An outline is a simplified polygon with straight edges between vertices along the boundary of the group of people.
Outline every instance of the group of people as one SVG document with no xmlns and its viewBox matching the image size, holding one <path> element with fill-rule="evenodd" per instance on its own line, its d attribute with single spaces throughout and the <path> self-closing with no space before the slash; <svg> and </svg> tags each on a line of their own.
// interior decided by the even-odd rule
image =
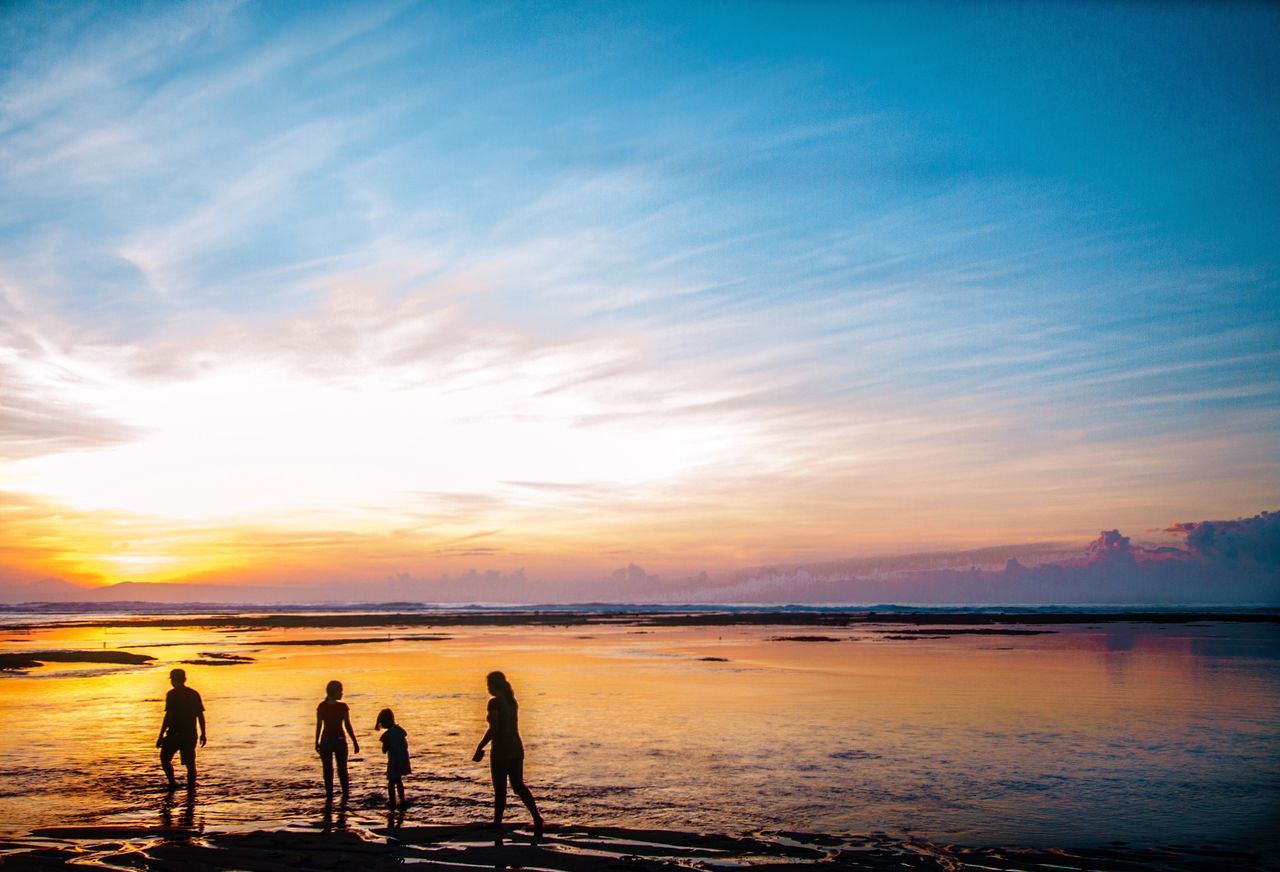
<svg viewBox="0 0 1280 872">
<path fill-rule="evenodd" d="M 508 782 L 533 817 L 535 836 L 541 835 L 543 821 L 532 794 L 523 779 L 524 750 L 518 727 L 518 706 L 513 689 L 502 672 L 494 671 L 485 676 L 490 698 L 487 711 L 488 728 L 478 744 L 472 759 L 476 762 L 483 760 L 488 745 L 494 796 L 493 827 L 501 827 L 506 805 L 506 790 Z M 187 790 L 194 790 L 196 782 L 195 748 L 208 742 L 203 702 L 198 692 L 186 685 L 186 672 L 178 667 L 169 673 L 173 687 L 166 696 L 165 713 L 156 745 L 160 750 L 160 760 L 171 791 L 178 787 L 172 761 L 176 753 L 187 770 Z M 332 800 L 335 769 L 344 802 L 349 792 L 348 755 L 348 735 L 355 753 L 359 753 L 359 742 L 351 723 L 349 706 L 342 701 L 343 685 L 337 680 L 328 682 L 325 696 L 316 709 L 315 749 L 321 760 L 326 797 Z M 375 728 L 381 730 L 382 751 L 387 758 L 388 805 L 405 804 L 404 776 L 411 773 L 407 731 L 397 724 L 392 710 L 384 707 L 376 717 Z"/>
</svg>

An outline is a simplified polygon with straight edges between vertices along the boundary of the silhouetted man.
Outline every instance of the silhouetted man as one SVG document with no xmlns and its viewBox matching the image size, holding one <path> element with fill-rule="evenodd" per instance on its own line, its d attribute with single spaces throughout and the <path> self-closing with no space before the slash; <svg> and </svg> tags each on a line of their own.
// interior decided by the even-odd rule
<svg viewBox="0 0 1280 872">
<path fill-rule="evenodd" d="M 199 693 L 186 686 L 186 674 L 183 669 L 175 668 L 169 673 L 173 688 L 166 696 L 165 715 L 155 746 L 160 749 L 161 764 L 168 780 L 168 788 L 171 792 L 177 788 L 172 761 L 175 752 L 180 754 L 180 759 L 187 771 L 187 791 L 194 790 L 196 782 L 195 750 L 197 738 L 196 725 L 199 724 L 199 745 L 206 745 L 206 729 L 203 704 Z"/>
</svg>

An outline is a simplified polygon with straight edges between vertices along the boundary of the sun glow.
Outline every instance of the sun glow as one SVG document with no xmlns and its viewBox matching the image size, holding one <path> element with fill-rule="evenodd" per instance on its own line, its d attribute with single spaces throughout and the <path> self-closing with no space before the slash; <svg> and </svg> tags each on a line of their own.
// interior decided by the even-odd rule
<svg viewBox="0 0 1280 872">
<path fill-rule="evenodd" d="M 82 511 L 115 511 L 179 521 L 269 520 L 301 513 L 356 519 L 414 494 L 496 494 L 517 481 L 579 485 L 603 482 L 625 486 L 668 481 L 697 466 L 740 453 L 741 434 L 728 426 L 674 419 L 636 428 L 620 406 L 581 392 L 548 393 L 554 375 L 512 364 L 505 375 L 462 386 L 459 378 L 425 373 L 413 381 L 398 373 L 324 380 L 268 363 L 213 370 L 189 382 L 109 382 L 94 399 L 142 435 L 120 445 L 46 455 L 8 465 L 4 485 Z"/>
</svg>

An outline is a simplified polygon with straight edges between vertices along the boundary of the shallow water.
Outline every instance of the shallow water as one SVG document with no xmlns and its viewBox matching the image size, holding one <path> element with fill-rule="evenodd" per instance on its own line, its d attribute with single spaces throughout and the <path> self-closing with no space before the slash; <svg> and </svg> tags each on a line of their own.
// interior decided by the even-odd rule
<svg viewBox="0 0 1280 872">
<path fill-rule="evenodd" d="M 311 749 L 315 707 L 329 678 L 343 679 L 363 753 L 351 762 L 355 815 L 381 801 L 383 764 L 372 719 L 389 705 L 409 732 L 415 772 L 407 781 L 415 822 L 481 820 L 488 814 L 488 768 L 468 759 L 484 727 L 484 672 L 503 668 L 517 689 L 528 759 L 525 773 L 549 820 L 739 833 L 770 829 L 914 836 L 942 842 L 1073 847 L 1124 841 L 1139 846 L 1273 844 L 1280 803 L 1280 630 L 1272 624 L 1054 626 L 1044 635 L 892 639 L 912 631 L 899 626 L 814 631 L 836 642 L 773 641 L 777 636 L 802 634 L 794 627 L 580 627 L 222 631 L 145 627 L 0 631 L 2 651 L 103 647 L 150 654 L 158 660 L 143 667 L 54 663 L 0 680 L 0 835 L 17 835 L 35 827 L 81 823 L 255 827 L 321 819 L 319 763 Z M 193 804 L 164 798 L 154 747 L 169 668 L 204 651 L 256 657 L 245 665 L 185 667 L 208 707 L 210 744 L 200 752 L 201 784 Z M 316 647 L 282 642 L 438 635 L 450 637 Z"/>
</svg>

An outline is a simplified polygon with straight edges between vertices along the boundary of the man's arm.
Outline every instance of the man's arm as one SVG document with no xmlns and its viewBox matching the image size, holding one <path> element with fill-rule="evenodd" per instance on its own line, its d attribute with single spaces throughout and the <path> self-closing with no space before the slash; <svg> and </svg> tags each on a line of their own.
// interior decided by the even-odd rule
<svg viewBox="0 0 1280 872">
<path fill-rule="evenodd" d="M 198 716 L 198 721 L 200 729 L 200 745 L 202 746 L 206 745 L 207 735 L 205 716 L 202 708 Z"/>
<path fill-rule="evenodd" d="M 170 717 L 170 713 L 166 705 L 166 710 L 156 742 L 156 746 L 160 748 L 169 725 Z"/>
<path fill-rule="evenodd" d="M 322 719 L 319 710 L 317 710 L 316 718 L 315 737 L 315 745 L 317 752 L 319 751 L 320 739 L 322 724 Z"/>
</svg>

